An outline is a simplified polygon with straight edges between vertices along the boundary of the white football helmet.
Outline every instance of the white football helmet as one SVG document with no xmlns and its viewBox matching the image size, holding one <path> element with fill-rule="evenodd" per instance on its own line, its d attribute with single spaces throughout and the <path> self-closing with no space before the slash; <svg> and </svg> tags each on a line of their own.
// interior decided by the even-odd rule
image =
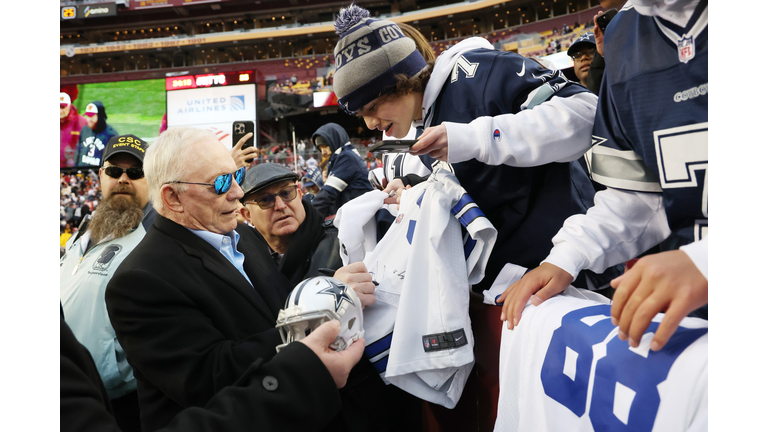
<svg viewBox="0 0 768 432">
<path fill-rule="evenodd" d="M 364 335 L 362 305 L 355 291 L 343 282 L 335 278 L 323 276 L 317 276 L 305 280 L 299 283 L 290 294 L 286 302 L 285 308 L 279 311 L 276 327 L 277 327 L 284 343 L 276 347 L 278 352 L 289 343 L 302 340 L 323 323 L 335 319 L 340 322 L 340 332 L 336 340 L 329 346 L 332 350 L 341 351 Z"/>
</svg>

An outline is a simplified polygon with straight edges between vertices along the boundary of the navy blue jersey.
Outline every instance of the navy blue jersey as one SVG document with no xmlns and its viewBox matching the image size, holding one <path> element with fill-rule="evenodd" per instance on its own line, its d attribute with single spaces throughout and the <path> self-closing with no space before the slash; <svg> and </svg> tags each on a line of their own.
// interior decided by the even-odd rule
<svg viewBox="0 0 768 432">
<path fill-rule="evenodd" d="M 312 203 L 324 216 L 335 214 L 339 207 L 351 200 L 374 189 L 367 178 L 367 171 L 364 161 L 356 152 L 352 145 L 343 145 L 338 154 L 333 155 L 329 163 L 327 179 Z"/>
<path fill-rule="evenodd" d="M 605 56 L 607 64 L 601 88 L 593 133 L 593 179 L 607 186 L 622 189 L 663 194 L 663 201 L 672 235 L 662 245 L 662 250 L 676 249 L 680 246 L 704 238 L 708 225 L 707 178 L 708 156 L 708 59 L 707 4 L 704 0 L 696 8 L 686 27 L 682 28 L 660 18 L 641 15 L 631 7 L 626 8 L 614 18 L 607 30 L 605 38 Z"/>
<path fill-rule="evenodd" d="M 548 254 L 552 246 L 551 240 L 569 216 L 585 212 L 593 203 L 594 190 L 586 174 L 576 161 L 568 163 L 550 163 L 533 167 L 516 167 L 505 165 L 490 165 L 474 159 L 451 164 L 459 181 L 498 231 L 498 237 L 488 263 L 484 280 L 472 289 L 479 291 L 487 289 L 505 264 L 509 262 L 528 268 L 536 268 Z M 477 49 L 462 53 L 462 70 L 467 69 L 472 73 L 458 71 L 448 78 L 432 108 L 426 126 L 438 125 L 444 122 L 469 123 L 479 117 L 519 113 L 525 105 L 529 108 L 553 97 L 568 97 L 588 90 L 566 79 L 560 72 L 545 69 L 536 62 L 514 53 L 483 49 Z M 500 133 L 496 130 L 487 133 Z"/>
<path fill-rule="evenodd" d="M 334 123 L 329 123 L 320 127 L 312 136 L 312 140 L 318 148 L 324 145 L 329 147 L 332 153 L 328 162 L 327 177 L 319 192 L 312 201 L 313 206 L 325 217 L 336 213 L 339 207 L 351 200 L 373 189 L 367 177 L 368 173 L 365 163 L 350 143 L 348 135 L 342 126 Z"/>
</svg>

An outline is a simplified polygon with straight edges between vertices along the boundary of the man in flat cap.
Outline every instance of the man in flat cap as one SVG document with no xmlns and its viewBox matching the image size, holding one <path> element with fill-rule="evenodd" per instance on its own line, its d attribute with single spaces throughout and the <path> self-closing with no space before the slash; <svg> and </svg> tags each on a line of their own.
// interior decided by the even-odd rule
<svg viewBox="0 0 768 432">
<path fill-rule="evenodd" d="M 144 237 L 155 218 L 156 212 L 148 202 L 148 189 L 143 170 L 144 155 L 147 149 L 147 143 L 134 135 L 113 136 L 108 142 L 103 153 L 103 165 L 98 169 L 103 198 L 91 221 L 69 240 L 60 262 L 60 297 L 66 322 L 77 338 L 89 351 L 94 359 L 111 401 L 116 420 L 123 431 L 139 431 L 139 411 L 136 380 L 109 319 L 104 298 L 107 284 L 120 264 Z"/>
<path fill-rule="evenodd" d="M 297 183 L 299 176 L 286 167 L 272 163 L 264 163 L 247 170 L 243 187 L 244 195 L 241 201 L 244 205 L 240 210 L 243 217 L 253 225 L 258 233 L 268 244 L 274 260 L 283 275 L 287 277 L 293 286 L 306 278 L 321 275 L 320 269 L 330 269 L 337 273 L 333 276 L 348 284 L 356 291 L 365 307 L 375 301 L 373 293 L 374 287 L 370 275 L 362 262 L 343 267 L 339 252 L 338 230 L 333 226 L 332 219 L 325 220 L 318 210 L 308 202 L 302 199 Z"/>
</svg>

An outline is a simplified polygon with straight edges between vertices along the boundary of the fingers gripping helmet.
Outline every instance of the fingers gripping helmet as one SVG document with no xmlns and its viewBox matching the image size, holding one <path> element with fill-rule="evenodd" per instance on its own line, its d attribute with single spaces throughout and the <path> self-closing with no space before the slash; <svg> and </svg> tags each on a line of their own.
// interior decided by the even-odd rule
<svg viewBox="0 0 768 432">
<path fill-rule="evenodd" d="M 340 280 L 331 277 L 319 276 L 304 280 L 297 285 L 290 294 L 286 302 L 285 308 L 279 312 L 276 326 L 284 343 L 276 347 L 278 352 L 289 343 L 302 340 L 323 323 L 335 319 L 340 322 L 340 333 L 330 348 L 340 352 L 364 334 L 362 305 L 355 291 Z"/>
</svg>

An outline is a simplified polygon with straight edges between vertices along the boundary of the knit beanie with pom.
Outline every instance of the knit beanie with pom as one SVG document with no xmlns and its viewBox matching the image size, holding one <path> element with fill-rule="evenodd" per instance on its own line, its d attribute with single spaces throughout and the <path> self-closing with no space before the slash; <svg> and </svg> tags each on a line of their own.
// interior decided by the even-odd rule
<svg viewBox="0 0 768 432">
<path fill-rule="evenodd" d="M 334 25 L 340 38 L 334 50 L 335 64 L 333 87 L 340 106 L 349 114 L 353 114 L 378 97 L 393 90 L 396 83 L 396 76 L 402 74 L 410 78 L 418 74 L 427 67 L 427 63 L 416 47 L 415 42 L 403 33 L 395 22 L 370 18 L 370 12 L 352 3 L 348 8 L 341 8 Z"/>
</svg>

